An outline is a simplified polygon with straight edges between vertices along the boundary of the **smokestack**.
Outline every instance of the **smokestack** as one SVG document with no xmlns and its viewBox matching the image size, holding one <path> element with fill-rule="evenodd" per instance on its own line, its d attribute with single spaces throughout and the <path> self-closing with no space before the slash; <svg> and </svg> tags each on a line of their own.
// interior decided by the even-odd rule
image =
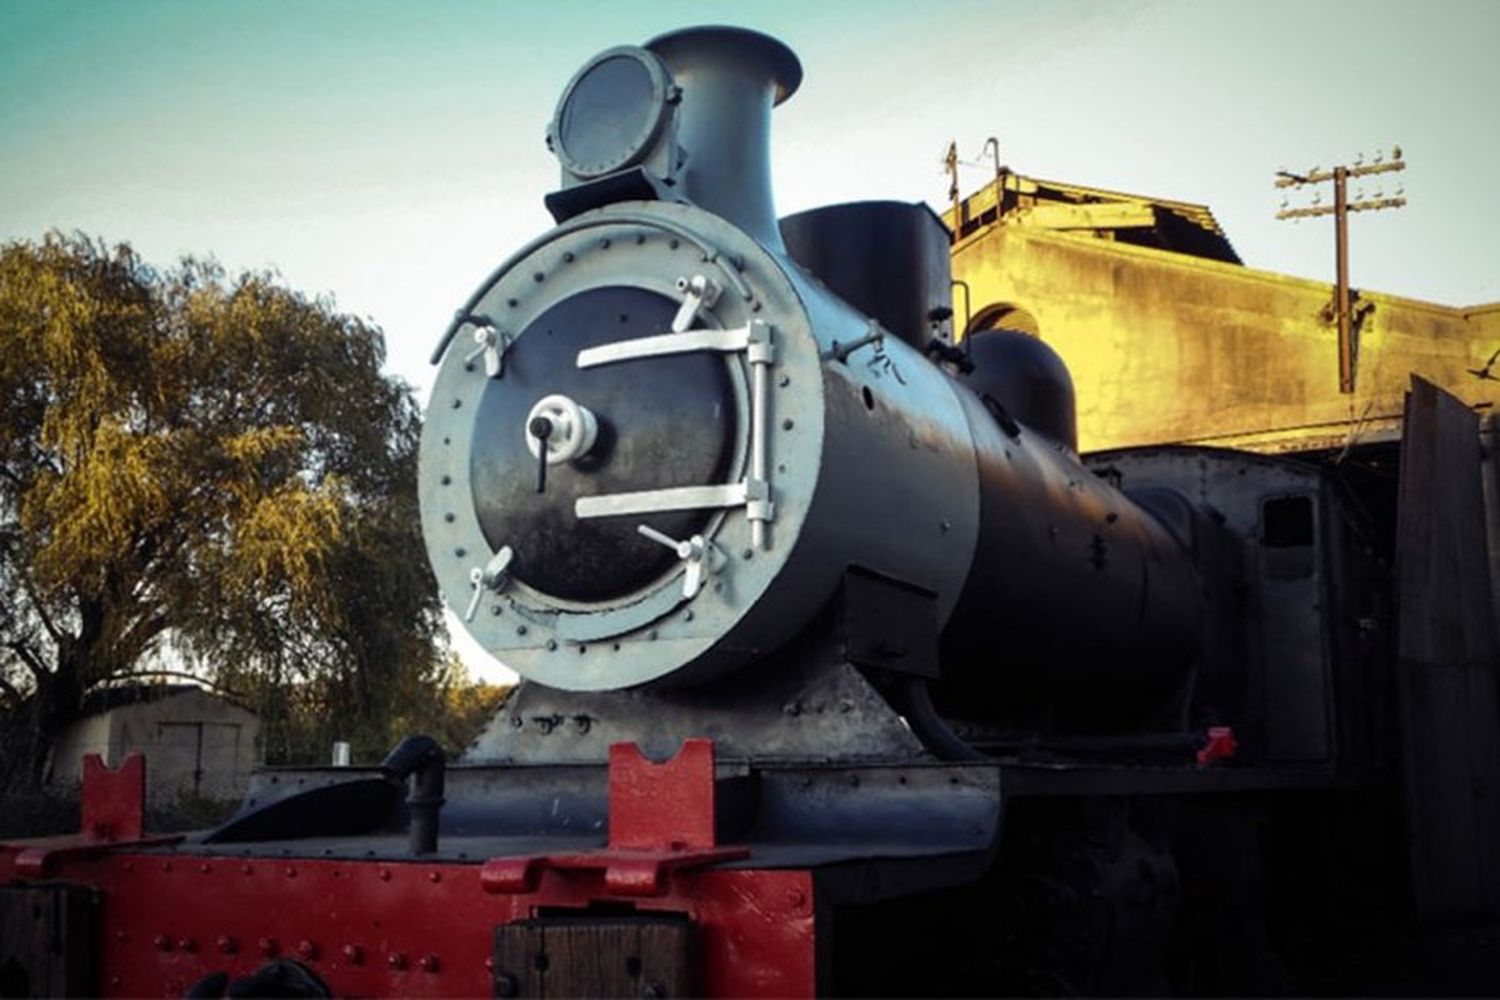
<svg viewBox="0 0 1500 1000">
<path fill-rule="evenodd" d="M 730 27 L 694 27 L 659 36 L 644 46 L 664 61 L 682 92 L 677 124 L 677 140 L 687 157 L 682 184 L 687 199 L 733 222 L 769 248 L 785 252 L 771 192 L 769 140 L 771 109 L 795 92 L 803 77 L 800 63 L 792 51 L 774 38 L 750 30 Z"/>
</svg>

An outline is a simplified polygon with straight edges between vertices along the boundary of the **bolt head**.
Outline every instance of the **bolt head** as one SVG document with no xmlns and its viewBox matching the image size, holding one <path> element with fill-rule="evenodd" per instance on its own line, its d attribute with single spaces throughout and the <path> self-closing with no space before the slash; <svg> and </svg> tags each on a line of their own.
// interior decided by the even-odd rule
<svg viewBox="0 0 1500 1000">
<path fill-rule="evenodd" d="M 234 954 L 237 950 L 237 943 L 234 938 L 226 935 L 219 935 L 216 940 L 216 944 L 220 952 L 224 954 Z"/>
<path fill-rule="evenodd" d="M 355 965 L 362 964 L 363 955 L 362 950 L 358 945 L 348 944 L 342 948 L 342 953 L 344 957 L 350 964 Z"/>
<path fill-rule="evenodd" d="M 257 946 L 260 953 L 264 956 L 268 957 L 274 955 L 277 949 L 275 938 L 265 937 L 258 938 Z"/>
<path fill-rule="evenodd" d="M 300 941 L 297 947 L 298 954 L 305 959 L 314 959 L 318 954 L 319 949 L 313 941 L 305 939 Z"/>
<path fill-rule="evenodd" d="M 390 968 L 398 970 L 405 969 L 407 962 L 406 956 L 400 952 L 393 952 L 388 957 L 388 964 Z"/>
<path fill-rule="evenodd" d="M 428 954 L 421 957 L 420 964 L 423 970 L 430 973 L 437 972 L 440 966 L 439 960 L 437 956 L 433 954 Z"/>
<path fill-rule="evenodd" d="M 157 934 L 153 940 L 153 944 L 156 949 L 162 951 L 169 951 L 172 947 L 172 941 L 164 934 Z"/>
</svg>

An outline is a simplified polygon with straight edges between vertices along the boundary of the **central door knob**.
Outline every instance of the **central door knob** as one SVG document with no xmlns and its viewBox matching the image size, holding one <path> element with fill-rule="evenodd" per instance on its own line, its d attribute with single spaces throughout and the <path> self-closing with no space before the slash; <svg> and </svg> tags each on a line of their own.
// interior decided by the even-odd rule
<svg viewBox="0 0 1500 1000">
<path fill-rule="evenodd" d="M 550 465 L 557 465 L 573 461 L 586 455 L 596 442 L 598 435 L 598 420 L 592 412 L 566 395 L 553 393 L 538 401 L 528 413 L 525 430 L 527 445 L 532 455 Z"/>
</svg>

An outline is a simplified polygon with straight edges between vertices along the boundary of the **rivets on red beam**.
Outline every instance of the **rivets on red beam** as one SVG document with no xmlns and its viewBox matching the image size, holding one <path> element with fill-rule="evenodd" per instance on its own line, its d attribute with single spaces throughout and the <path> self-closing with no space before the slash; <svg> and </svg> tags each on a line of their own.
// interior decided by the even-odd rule
<svg viewBox="0 0 1500 1000">
<path fill-rule="evenodd" d="M 224 954 L 234 954 L 237 950 L 237 943 L 235 939 L 227 935 L 219 935 L 216 940 L 216 944 L 220 952 Z"/>
<path fill-rule="evenodd" d="M 304 939 L 299 942 L 297 948 L 298 954 L 303 958 L 307 960 L 312 960 L 316 958 L 319 952 L 317 945 L 312 940 Z"/>
<path fill-rule="evenodd" d="M 188 953 L 196 952 L 197 948 L 197 944 L 194 939 L 187 937 L 182 937 L 178 943 L 178 948 L 182 951 Z"/>
<path fill-rule="evenodd" d="M 172 941 L 164 934 L 157 934 L 153 940 L 153 944 L 156 949 L 160 951 L 170 951 L 172 947 Z"/>
<path fill-rule="evenodd" d="M 392 969 L 399 970 L 405 969 L 407 964 L 407 959 L 404 953 L 400 952 L 392 952 L 388 957 L 388 964 Z"/>
<path fill-rule="evenodd" d="M 363 957 L 362 949 L 358 945 L 352 944 L 345 944 L 342 949 L 342 953 L 347 962 L 352 965 L 362 965 Z"/>
<path fill-rule="evenodd" d="M 419 962 L 423 970 L 429 973 L 434 973 L 438 971 L 440 966 L 438 957 L 434 954 L 429 953 L 423 956 Z"/>
<path fill-rule="evenodd" d="M 391 870 L 382 868 L 379 872 L 379 878 L 383 881 L 390 881 L 392 877 Z"/>
<path fill-rule="evenodd" d="M 441 882 L 442 878 L 441 872 L 433 871 L 428 876 L 429 881 L 435 884 Z"/>
<path fill-rule="evenodd" d="M 295 878 L 297 874 L 297 869 L 293 866 L 288 866 L 285 870 L 285 876 L 288 878 Z"/>
<path fill-rule="evenodd" d="M 261 955 L 266 957 L 270 957 L 275 955 L 277 951 L 277 943 L 273 937 L 260 937 L 257 943 L 258 949 Z"/>
<path fill-rule="evenodd" d="M 200 864 L 199 869 L 200 873 L 204 874 L 208 874 L 212 871 L 210 863 L 205 862 L 205 863 Z"/>
</svg>

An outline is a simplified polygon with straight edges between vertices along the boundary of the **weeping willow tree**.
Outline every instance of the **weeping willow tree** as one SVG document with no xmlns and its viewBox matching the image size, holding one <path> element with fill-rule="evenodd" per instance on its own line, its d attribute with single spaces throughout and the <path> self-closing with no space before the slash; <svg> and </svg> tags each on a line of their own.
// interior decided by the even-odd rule
<svg viewBox="0 0 1500 1000">
<path fill-rule="evenodd" d="M 317 714 L 378 742 L 413 690 L 445 669 L 438 649 L 439 605 L 416 526 L 415 459 L 420 414 L 407 386 L 380 374 L 384 347 L 379 329 L 284 287 L 269 273 L 227 274 L 213 262 L 187 259 L 164 271 L 148 267 L 130 248 L 56 234 L 0 247 L 0 705 L 6 728 L 0 772 L 40 779 L 51 743 L 75 719 L 89 690 L 166 664 L 206 670 L 221 687 L 244 693 L 265 715 L 272 757 L 291 692 L 318 692 Z"/>
</svg>

